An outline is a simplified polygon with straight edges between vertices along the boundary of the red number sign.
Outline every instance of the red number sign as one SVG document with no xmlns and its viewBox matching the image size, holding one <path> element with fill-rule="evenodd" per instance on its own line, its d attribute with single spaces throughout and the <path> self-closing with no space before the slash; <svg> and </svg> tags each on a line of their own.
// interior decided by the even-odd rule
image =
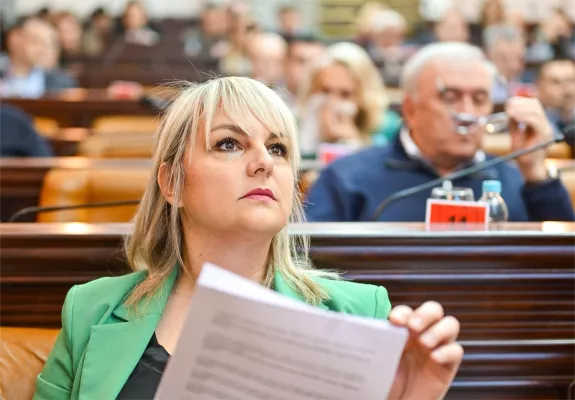
<svg viewBox="0 0 575 400">
<path fill-rule="evenodd" d="M 450 201 L 435 199 L 428 199 L 427 205 L 426 220 L 426 225 L 435 224 L 472 224 L 478 226 L 483 226 L 487 229 L 488 215 L 488 206 L 482 203 L 466 201 Z"/>
</svg>

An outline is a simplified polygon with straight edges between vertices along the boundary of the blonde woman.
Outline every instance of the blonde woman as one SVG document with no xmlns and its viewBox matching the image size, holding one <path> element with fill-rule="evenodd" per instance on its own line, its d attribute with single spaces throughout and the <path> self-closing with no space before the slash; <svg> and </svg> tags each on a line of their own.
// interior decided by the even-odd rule
<svg viewBox="0 0 575 400">
<path fill-rule="evenodd" d="M 335 311 L 377 318 L 389 318 L 392 323 L 409 328 L 412 336 L 402 357 L 390 399 L 440 399 L 446 392 L 462 359 L 462 347 L 455 342 L 460 328 L 456 319 L 444 316 L 440 304 L 429 302 L 414 310 L 402 305 L 391 310 L 385 288 L 342 281 L 332 274 L 312 269 L 307 258 L 307 238 L 288 234 L 288 221 L 303 221 L 300 197 L 296 187 L 299 157 L 295 122 L 288 108 L 274 92 L 263 84 L 248 78 L 230 77 L 213 80 L 184 89 L 166 114 L 158 135 L 152 176 L 134 221 L 133 235 L 125 241 L 128 259 L 135 272 L 124 276 L 100 279 L 71 289 L 63 307 L 63 328 L 37 382 L 35 399 L 152 399 L 166 364 L 178 341 L 202 265 L 209 261 L 290 297 Z M 296 248 L 304 249 L 303 253 L 296 254 Z"/>
<path fill-rule="evenodd" d="M 300 119 L 302 151 L 306 156 L 317 151 L 318 143 L 346 143 L 356 146 L 373 145 L 384 145 L 401 127 L 401 118 L 388 108 L 389 102 L 381 75 L 365 50 L 356 44 L 343 42 L 328 47 L 325 55 L 314 64 L 309 73 L 300 93 L 300 104 L 298 108 L 298 115 Z"/>
</svg>

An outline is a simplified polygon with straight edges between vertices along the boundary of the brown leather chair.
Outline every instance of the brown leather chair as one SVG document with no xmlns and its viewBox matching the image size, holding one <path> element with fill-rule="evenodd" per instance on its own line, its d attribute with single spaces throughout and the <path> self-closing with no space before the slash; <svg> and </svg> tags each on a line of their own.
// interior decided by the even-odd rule
<svg viewBox="0 0 575 400">
<path fill-rule="evenodd" d="M 59 330 L 55 329 L 43 329 L 0 327 L 0 399 L 7 400 L 27 400 L 32 398 L 35 388 L 36 377 L 41 371 L 52 348 Z"/>
<path fill-rule="evenodd" d="M 147 186 L 150 172 L 148 167 L 99 168 L 82 170 L 56 169 L 49 171 L 45 176 L 40 199 L 40 206 L 70 205 L 78 204 L 132 200 L 140 200 Z M 129 222 L 133 216 L 137 206 L 122 206 L 91 208 L 43 213 L 38 215 L 37 222 L 77 222 L 94 223 L 117 222 Z"/>
<path fill-rule="evenodd" d="M 498 156 L 505 155 L 511 152 L 511 139 L 509 134 L 485 134 L 483 142 L 483 149 L 488 153 Z M 551 146 L 547 151 L 547 158 L 567 159 L 571 157 L 571 151 L 569 147 L 566 143 L 558 143 Z"/>
<path fill-rule="evenodd" d="M 158 129 L 160 122 L 160 118 L 155 116 L 119 115 L 117 116 L 108 116 L 96 118 L 92 124 L 92 131 L 96 134 L 118 134 L 147 133 L 153 133 Z"/>
<path fill-rule="evenodd" d="M 103 134 L 95 134 L 85 139 L 80 145 L 78 151 L 78 155 L 93 158 L 151 158 L 153 151 L 153 133 L 120 133 L 116 134 L 107 133 Z"/>
</svg>

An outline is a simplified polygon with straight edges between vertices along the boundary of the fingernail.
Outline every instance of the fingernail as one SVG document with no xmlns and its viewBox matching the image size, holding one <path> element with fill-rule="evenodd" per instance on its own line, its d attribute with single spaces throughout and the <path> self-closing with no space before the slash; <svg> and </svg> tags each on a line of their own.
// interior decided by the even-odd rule
<svg viewBox="0 0 575 400">
<path fill-rule="evenodd" d="M 422 324 L 422 320 L 418 317 L 414 317 L 410 320 L 409 324 L 412 329 L 417 330 L 421 329 Z"/>
<path fill-rule="evenodd" d="M 425 334 L 420 337 L 420 342 L 425 346 L 428 348 L 429 348 L 433 347 L 435 343 L 435 339 L 432 334 L 427 333 L 429 334 Z"/>
</svg>

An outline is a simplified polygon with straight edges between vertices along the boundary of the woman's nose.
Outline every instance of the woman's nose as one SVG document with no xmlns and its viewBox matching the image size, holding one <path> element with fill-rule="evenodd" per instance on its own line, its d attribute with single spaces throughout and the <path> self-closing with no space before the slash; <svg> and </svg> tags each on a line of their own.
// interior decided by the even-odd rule
<svg viewBox="0 0 575 400">
<path fill-rule="evenodd" d="M 248 175 L 253 176 L 260 174 L 264 174 L 267 176 L 271 175 L 275 162 L 272 156 L 268 151 L 267 147 L 261 146 L 262 148 L 253 149 L 253 153 L 252 158 L 248 165 Z"/>
</svg>

